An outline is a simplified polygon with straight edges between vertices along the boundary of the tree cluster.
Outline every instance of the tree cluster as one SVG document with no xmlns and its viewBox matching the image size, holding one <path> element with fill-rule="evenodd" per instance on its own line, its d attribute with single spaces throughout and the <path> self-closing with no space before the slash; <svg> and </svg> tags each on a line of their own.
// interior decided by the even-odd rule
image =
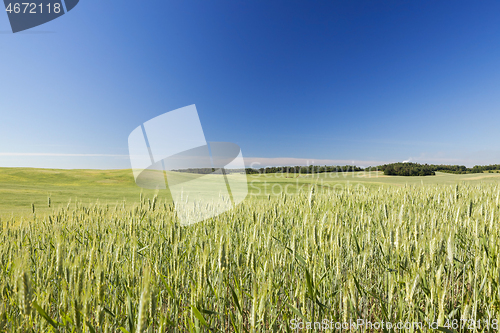
<svg viewBox="0 0 500 333">
<path fill-rule="evenodd" d="M 427 164 L 422 165 L 417 163 L 394 163 L 392 164 L 387 164 L 379 167 L 384 173 L 384 175 L 412 176 L 420 176 L 435 175 L 435 173 L 431 166 Z"/>
</svg>

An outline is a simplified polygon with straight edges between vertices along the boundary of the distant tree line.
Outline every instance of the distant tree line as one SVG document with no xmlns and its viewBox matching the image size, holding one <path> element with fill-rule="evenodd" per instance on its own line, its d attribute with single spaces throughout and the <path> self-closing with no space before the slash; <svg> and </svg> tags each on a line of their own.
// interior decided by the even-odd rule
<svg viewBox="0 0 500 333">
<path fill-rule="evenodd" d="M 469 171 L 472 169 L 465 167 L 467 166 L 459 165 L 430 165 L 431 168 L 435 171 L 445 172 L 449 173 L 462 174 L 467 173 L 468 169 Z"/>
<path fill-rule="evenodd" d="M 491 166 L 477 166 L 477 165 L 472 168 L 473 169 L 468 169 L 469 173 L 482 173 L 487 170 L 495 170 L 488 168 Z"/>
<path fill-rule="evenodd" d="M 351 165 L 339 166 L 286 166 L 270 167 L 255 169 L 256 168 L 236 169 L 224 169 L 226 174 L 240 173 L 253 174 L 266 174 L 279 173 L 296 175 L 297 174 L 316 174 L 328 172 L 345 172 L 372 171 L 383 171 L 385 175 L 414 176 L 418 176 L 435 175 L 436 171 L 456 174 L 477 173 L 481 173 L 485 171 L 496 170 L 500 170 L 500 164 L 481 166 L 477 165 L 471 168 L 461 165 L 444 165 L 422 164 L 407 162 L 399 162 L 372 167 L 363 168 Z M 214 172 L 218 169 L 210 168 L 189 168 L 191 169 L 174 170 L 172 171 L 200 174 L 209 174 Z"/>
<path fill-rule="evenodd" d="M 500 164 L 481 166 L 477 165 L 472 168 L 468 168 L 462 165 L 441 165 L 410 163 L 393 163 L 384 165 L 377 167 L 387 175 L 415 176 L 435 175 L 435 171 L 458 174 L 475 173 L 483 173 L 484 171 L 495 170 L 500 170 Z"/>
<path fill-rule="evenodd" d="M 500 164 L 492 164 L 494 165 L 481 166 L 477 165 L 472 168 L 468 168 L 467 171 L 469 171 L 471 173 L 481 173 L 485 171 L 498 170 L 500 170 Z"/>
<path fill-rule="evenodd" d="M 215 170 L 214 168 L 189 168 L 187 169 L 181 169 L 173 170 L 171 171 L 178 172 L 188 173 L 199 174 L 209 174 L 216 171 Z"/>
<path fill-rule="evenodd" d="M 210 174 L 221 169 L 209 168 L 190 168 L 186 169 L 181 169 L 173 170 L 171 171 L 178 172 L 188 173 L 199 174 Z M 247 170 L 240 168 L 242 169 L 224 169 L 224 170 L 226 174 L 241 173 L 245 173 L 246 171 Z"/>
<path fill-rule="evenodd" d="M 364 169 L 360 167 L 348 165 L 342 166 L 317 166 L 312 165 L 308 166 L 291 166 L 271 167 L 261 168 L 259 169 L 247 168 L 246 171 L 247 174 L 268 174 L 273 173 L 296 174 L 313 174 L 329 172 L 349 172 L 364 171 Z"/>
</svg>

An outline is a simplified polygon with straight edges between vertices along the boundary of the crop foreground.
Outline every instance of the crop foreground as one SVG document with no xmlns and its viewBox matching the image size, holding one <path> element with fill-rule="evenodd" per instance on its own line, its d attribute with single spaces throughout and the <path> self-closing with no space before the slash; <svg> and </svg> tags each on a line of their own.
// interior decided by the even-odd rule
<svg viewBox="0 0 500 333">
<path fill-rule="evenodd" d="M 480 321 L 482 331 L 486 322 L 496 323 L 500 315 L 499 188 L 496 184 L 464 185 L 456 186 L 418 186 L 347 189 L 326 193 L 315 191 L 260 200 L 248 200 L 230 212 L 191 226 L 183 227 L 178 225 L 173 207 L 155 198 L 143 198 L 135 207 L 71 204 L 44 217 L 31 216 L 2 221 L 0 256 L 1 261 L 0 282 L 0 329 L 4 331 L 121 332 L 254 331 L 292 331 L 291 322 L 323 321 L 346 322 L 361 319 L 374 322 L 437 322 L 440 327 L 455 320 Z"/>
</svg>

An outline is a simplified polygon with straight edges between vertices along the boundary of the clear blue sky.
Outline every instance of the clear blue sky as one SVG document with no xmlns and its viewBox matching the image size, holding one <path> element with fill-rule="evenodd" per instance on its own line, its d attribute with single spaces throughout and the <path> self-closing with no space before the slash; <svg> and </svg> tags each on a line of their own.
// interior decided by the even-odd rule
<svg viewBox="0 0 500 333">
<path fill-rule="evenodd" d="M 236 0 L 112 1 L 82 0 L 75 9 L 58 19 L 23 33 L 11 34 L 6 13 L 0 13 L 0 166 L 31 166 L 73 168 L 129 168 L 127 141 L 129 133 L 140 124 L 162 113 L 196 103 L 207 141 L 235 141 L 249 160 L 275 164 L 354 162 L 359 165 L 408 160 L 419 162 L 474 165 L 500 162 L 500 1 L 282 1 Z"/>
</svg>

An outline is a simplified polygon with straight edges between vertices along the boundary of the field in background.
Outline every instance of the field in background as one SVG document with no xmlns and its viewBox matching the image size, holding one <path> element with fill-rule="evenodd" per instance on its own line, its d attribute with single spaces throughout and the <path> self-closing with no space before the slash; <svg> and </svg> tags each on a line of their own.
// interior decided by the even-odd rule
<svg viewBox="0 0 500 333">
<path fill-rule="evenodd" d="M 32 202 L 38 212 L 48 212 L 48 198 L 51 197 L 51 206 L 56 208 L 67 205 L 69 201 L 87 204 L 94 204 L 97 200 L 104 204 L 114 204 L 125 202 L 137 202 L 141 191 L 147 196 L 154 196 L 154 191 L 141 189 L 135 184 L 131 170 L 64 170 L 21 168 L 0 168 L 0 216 L 20 215 L 31 212 Z"/>
<path fill-rule="evenodd" d="M 124 205 L 130 208 L 138 202 L 141 192 L 145 198 L 152 198 L 157 191 L 142 189 L 135 184 L 131 170 L 66 170 L 19 168 L 0 168 L 0 217 L 24 215 L 31 212 L 33 202 L 38 213 L 46 213 L 51 211 L 48 207 L 48 198 L 51 197 L 51 209 L 66 206 L 70 203 L 80 202 L 86 205 L 98 203 L 105 205 Z M 319 191 L 336 191 L 349 188 L 355 190 L 361 187 L 371 188 L 383 185 L 388 186 L 455 184 L 465 182 L 470 184 L 487 183 L 498 183 L 500 179 L 500 174 L 494 173 L 470 174 L 456 174 L 438 173 L 434 176 L 417 177 L 385 176 L 380 172 L 339 172 L 337 173 L 324 173 L 312 175 L 276 174 L 248 175 L 249 191 L 249 199 L 260 199 L 278 195 L 282 193 L 293 194 L 316 185 Z M 159 199 L 170 201 L 170 193 L 166 190 L 162 190 L 158 192 Z M 227 177 L 245 177 L 244 175 L 232 174 Z"/>
</svg>

